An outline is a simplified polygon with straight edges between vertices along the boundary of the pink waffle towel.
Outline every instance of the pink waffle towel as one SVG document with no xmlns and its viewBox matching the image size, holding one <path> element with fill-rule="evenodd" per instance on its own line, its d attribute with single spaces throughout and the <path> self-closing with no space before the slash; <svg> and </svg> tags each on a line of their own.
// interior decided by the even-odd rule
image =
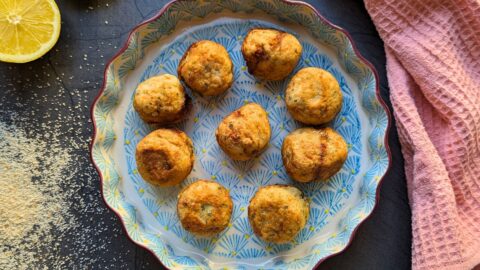
<svg viewBox="0 0 480 270">
<path fill-rule="evenodd" d="M 412 266 L 413 270 L 428 269 L 471 269 L 480 263 L 480 0 L 365 0 L 366 7 L 385 45 L 390 95 L 404 157 L 409 199 L 412 211 Z"/>
</svg>

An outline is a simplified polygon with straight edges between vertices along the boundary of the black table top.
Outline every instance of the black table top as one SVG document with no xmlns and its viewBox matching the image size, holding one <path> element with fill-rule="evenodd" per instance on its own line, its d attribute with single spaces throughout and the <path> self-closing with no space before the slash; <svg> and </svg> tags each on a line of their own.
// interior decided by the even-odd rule
<svg viewBox="0 0 480 270">
<path fill-rule="evenodd" d="M 51 119 L 61 119 L 62 114 L 76 114 L 75 122 L 61 127 L 62 136 L 75 136 L 75 140 L 81 145 L 73 154 L 79 174 L 72 179 L 82 186 L 77 195 L 84 202 L 79 206 L 72 197 L 71 210 L 81 223 L 76 233 L 62 242 L 61 255 L 70 257 L 69 269 L 162 269 L 153 255 L 128 240 L 117 217 L 105 206 L 101 197 L 99 177 L 91 165 L 87 146 L 92 134 L 92 126 L 89 117 L 91 104 L 98 93 L 103 80 L 103 72 L 106 62 L 116 53 L 126 40 L 128 33 L 135 25 L 156 13 L 168 1 L 160 0 L 93 0 L 81 1 L 57 0 L 62 16 L 62 29 L 60 38 L 54 49 L 40 59 L 26 64 L 14 64 L 0 63 L 0 122 L 10 123 L 14 115 L 27 115 L 16 121 L 18 125 L 38 134 Z M 380 193 L 380 201 L 371 217 L 360 227 L 350 247 L 344 252 L 325 261 L 318 269 L 409 269 L 411 264 L 411 215 L 408 202 L 402 156 L 396 130 L 393 124 L 389 137 L 389 142 L 393 158 L 391 168 L 384 179 Z M 345 29 L 350 33 L 362 55 L 376 67 L 380 78 L 381 95 L 391 109 L 385 66 L 386 61 L 383 44 L 361 1 L 349 0 L 336 1 L 320 0 L 309 0 L 311 4 L 319 10 L 322 15 L 335 24 Z M 53 110 L 49 100 L 67 104 Z M 47 268 L 59 268 L 53 260 Z"/>
</svg>

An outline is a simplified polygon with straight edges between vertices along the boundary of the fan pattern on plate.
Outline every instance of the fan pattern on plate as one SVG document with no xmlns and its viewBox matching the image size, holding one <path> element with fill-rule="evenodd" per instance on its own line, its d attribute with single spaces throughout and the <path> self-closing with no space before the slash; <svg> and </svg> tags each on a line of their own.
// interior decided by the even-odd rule
<svg viewBox="0 0 480 270">
<path fill-rule="evenodd" d="M 166 73 L 175 74 L 180 58 L 191 44 L 196 41 L 206 39 L 220 43 L 226 48 L 233 61 L 235 81 L 231 89 L 221 96 L 206 98 L 190 94 L 193 98 L 193 112 L 182 122 L 175 126 L 187 133 L 193 141 L 196 159 L 195 169 L 183 184 L 172 188 L 157 188 L 142 180 L 136 169 L 135 158 L 135 147 L 142 138 L 156 127 L 145 124 L 130 104 L 126 117 L 124 133 L 124 139 L 129 142 L 125 147 L 130 175 L 139 196 L 164 230 L 173 232 L 182 241 L 206 253 L 211 253 L 220 257 L 243 259 L 271 256 L 290 249 L 309 240 L 342 208 L 352 191 L 353 182 L 360 168 L 361 143 L 360 138 L 361 128 L 357 110 L 352 93 L 343 76 L 333 65 L 332 61 L 325 55 L 321 54 L 317 48 L 298 37 L 306 49 L 294 73 L 302 67 L 311 66 L 319 67 L 329 70 L 340 83 L 344 97 L 342 110 L 331 124 L 345 139 L 350 148 L 348 158 L 342 170 L 327 183 L 297 184 L 290 180 L 282 164 L 281 149 L 283 140 L 286 135 L 300 126 L 288 113 L 283 99 L 285 87 L 291 77 L 279 82 L 258 81 L 247 72 L 241 52 L 241 44 L 249 29 L 256 27 L 279 28 L 275 25 L 259 21 L 230 21 L 206 26 L 179 37 L 164 48 L 146 69 L 140 78 L 139 83 L 153 76 Z M 269 245 L 255 236 L 248 222 L 247 211 L 248 204 L 258 187 L 270 184 L 295 184 L 304 191 L 311 203 L 312 217 L 293 243 L 278 245 Z M 184 230 L 178 220 L 176 213 L 177 194 L 185 185 L 202 178 L 215 180 L 230 190 L 235 205 L 230 227 L 215 238 L 200 240 Z M 227 115 L 248 102 L 257 102 L 267 111 L 272 129 L 272 136 L 269 148 L 256 159 L 249 161 L 234 161 L 228 158 L 220 148 L 215 139 L 215 131 L 220 121 Z"/>
<path fill-rule="evenodd" d="M 107 66 L 104 90 L 93 107 L 92 116 L 96 126 L 96 134 L 92 147 L 92 158 L 102 176 L 103 195 L 108 205 L 121 217 L 129 236 L 137 243 L 150 249 L 169 268 L 182 269 L 186 267 L 200 269 L 217 266 L 215 262 L 228 262 L 228 269 L 262 268 L 267 269 L 308 269 L 324 258 L 345 248 L 354 230 L 371 212 L 375 204 L 377 187 L 388 166 L 389 158 L 384 143 L 388 120 L 387 113 L 376 98 L 376 81 L 372 70 L 356 55 L 348 38 L 340 31 L 327 24 L 305 5 L 288 3 L 278 0 L 230 0 L 224 1 L 176 1 L 157 18 L 135 30 L 129 39 L 127 48 Z M 129 74 L 144 57 L 145 49 L 173 31 L 178 23 L 195 20 L 227 11 L 266 13 L 282 22 L 294 23 L 303 26 L 310 35 L 333 50 L 340 65 L 335 64 L 313 44 L 307 42 L 299 37 L 305 49 L 298 67 L 315 66 L 326 68 L 337 78 L 345 95 L 344 105 L 341 113 L 331 124 L 349 143 L 349 157 L 342 171 L 327 183 L 296 184 L 289 180 L 282 166 L 279 148 L 285 135 L 299 126 L 287 113 L 282 99 L 285 82 L 256 82 L 246 71 L 238 46 L 249 28 L 256 25 L 280 27 L 263 21 L 239 21 L 235 19 L 224 21 L 219 25 L 206 25 L 193 33 L 180 36 L 160 52 L 136 83 L 163 72 L 175 74 L 179 58 L 189 44 L 199 39 L 213 39 L 227 48 L 235 64 L 236 83 L 226 95 L 208 100 L 194 95 L 194 110 L 188 120 L 178 125 L 193 138 L 197 158 L 195 170 L 182 186 L 193 181 L 198 177 L 214 179 L 229 188 L 236 204 L 231 226 L 224 233 L 213 239 L 196 238 L 182 229 L 174 212 L 178 187 L 165 189 L 152 187 L 141 180 L 135 168 L 134 151 L 136 143 L 153 128 L 143 123 L 130 107 L 125 118 L 117 118 L 115 109 L 124 96 L 124 86 Z M 283 245 L 268 245 L 254 236 L 245 215 L 247 203 L 258 187 L 269 183 L 290 183 L 298 186 L 311 198 L 312 208 L 309 222 L 294 243 Z M 259 102 L 269 113 L 272 129 L 272 139 L 268 150 L 253 162 L 232 162 L 221 151 L 212 136 L 217 124 L 225 115 L 247 102 Z M 154 230 L 145 224 L 137 209 L 139 205 L 132 203 L 122 188 L 124 180 L 133 183 L 136 195 L 141 198 L 142 207 L 148 209 L 158 223 Z M 122 166 L 112 153 L 114 145 L 122 144 L 127 154 L 128 175 L 121 175 L 116 166 Z M 197 253 L 186 253 L 177 247 L 182 245 L 195 249 Z M 123 127 L 123 134 L 114 132 L 114 125 Z M 365 119 L 359 119 L 357 111 L 361 110 L 366 115 Z M 174 241 L 165 241 L 165 235 L 173 236 Z M 360 160 L 368 166 L 360 171 Z M 326 226 L 330 226 L 327 235 L 321 233 Z M 301 247 L 308 248 L 299 253 L 294 251 Z M 366 140 L 360 139 L 364 133 Z M 288 256 L 275 256 L 280 253 Z"/>
</svg>

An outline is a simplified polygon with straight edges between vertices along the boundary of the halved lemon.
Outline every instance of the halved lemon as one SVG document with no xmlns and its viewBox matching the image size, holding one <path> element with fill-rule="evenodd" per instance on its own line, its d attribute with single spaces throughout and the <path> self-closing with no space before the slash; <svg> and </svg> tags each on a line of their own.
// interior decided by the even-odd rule
<svg viewBox="0 0 480 270">
<path fill-rule="evenodd" d="M 0 0 L 0 61 L 18 63 L 23 63 L 35 60 L 39 58 L 49 51 L 56 43 L 60 34 L 61 22 L 60 12 L 54 0 Z"/>
</svg>

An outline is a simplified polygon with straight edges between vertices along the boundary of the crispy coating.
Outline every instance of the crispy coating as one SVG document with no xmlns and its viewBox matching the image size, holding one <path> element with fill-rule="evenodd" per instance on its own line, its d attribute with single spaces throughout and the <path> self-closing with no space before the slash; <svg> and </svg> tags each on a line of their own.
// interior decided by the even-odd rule
<svg viewBox="0 0 480 270">
<path fill-rule="evenodd" d="M 233 203 L 230 197 L 228 190 L 219 184 L 215 182 L 207 180 L 199 180 L 185 187 L 178 196 L 177 211 L 179 218 L 184 229 L 198 236 L 211 236 L 219 233 L 227 227 L 230 221 L 233 207 Z"/>
<path fill-rule="evenodd" d="M 139 142 L 136 148 L 136 160 L 138 171 L 143 179 L 154 185 L 161 186 L 173 186 L 183 181 L 189 174 L 193 168 L 194 160 L 194 156 L 192 142 L 188 136 L 184 132 L 173 129 L 159 129 L 150 133 Z"/>
<path fill-rule="evenodd" d="M 174 75 L 166 74 L 153 77 L 146 80 L 139 84 L 136 90 L 133 103 L 135 109 L 143 120 L 148 123 L 167 124 L 178 122 L 183 118 L 191 104 L 189 96 L 185 92 L 183 87 L 179 80 Z"/>
<path fill-rule="evenodd" d="M 178 75 L 191 89 L 202 95 L 207 96 L 218 95 L 230 88 L 233 82 L 233 64 L 226 49 L 221 45 L 215 42 L 207 40 L 201 40 L 191 45 L 182 58 L 178 67 Z"/>
<path fill-rule="evenodd" d="M 246 61 L 249 73 L 261 79 L 270 80 L 281 80 L 288 76 L 293 70 L 299 61 L 302 51 L 302 46 L 298 40 L 291 34 L 281 31 L 273 29 L 268 29 L 256 28 L 249 31 L 242 44 L 242 53 Z"/>
<path fill-rule="evenodd" d="M 294 119 L 306 124 L 317 125 L 329 122 L 336 116 L 341 109 L 342 105 L 342 93 L 339 85 L 336 79 L 327 71 L 319 68 L 311 67 L 301 69 L 295 74 L 288 85 L 286 90 L 285 97 L 287 108 Z"/>
<path fill-rule="evenodd" d="M 255 103 L 250 103 L 243 106 L 225 117 L 216 130 L 216 139 L 223 151 L 231 158 L 235 160 L 248 160 L 258 155 L 264 151 L 268 145 L 271 134 L 271 130 L 267 114 L 261 106 Z"/>
<path fill-rule="evenodd" d="M 308 182 L 316 180 L 326 180 L 338 172 L 342 167 L 347 157 L 348 152 L 347 145 L 342 136 L 332 129 L 327 127 L 322 129 L 304 128 L 298 129 L 285 137 L 282 147 L 282 153 L 283 163 L 289 176 L 298 182 Z"/>
<path fill-rule="evenodd" d="M 268 242 L 279 243 L 284 243 L 292 241 L 298 233 L 304 227 L 308 220 L 309 214 L 309 203 L 304 197 L 302 192 L 298 189 L 292 186 L 284 185 L 273 185 L 269 186 L 260 187 L 255 195 L 250 202 L 248 209 L 248 217 L 253 230 L 257 236 Z"/>
</svg>

